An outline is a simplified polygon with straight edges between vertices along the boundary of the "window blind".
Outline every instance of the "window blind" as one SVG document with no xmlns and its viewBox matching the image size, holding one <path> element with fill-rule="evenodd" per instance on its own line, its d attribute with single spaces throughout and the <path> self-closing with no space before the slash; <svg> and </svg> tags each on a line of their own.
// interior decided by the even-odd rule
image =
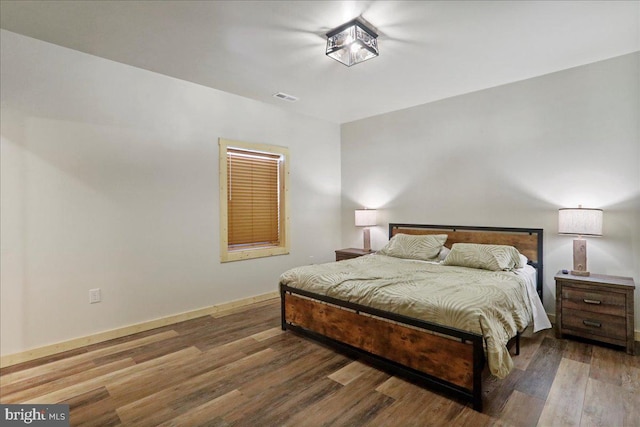
<svg viewBox="0 0 640 427">
<path fill-rule="evenodd" d="M 280 155 L 231 148 L 227 148 L 227 187 L 228 221 L 228 245 L 230 250 L 262 246 L 280 245 L 279 214 L 279 180 L 281 159 Z"/>
</svg>

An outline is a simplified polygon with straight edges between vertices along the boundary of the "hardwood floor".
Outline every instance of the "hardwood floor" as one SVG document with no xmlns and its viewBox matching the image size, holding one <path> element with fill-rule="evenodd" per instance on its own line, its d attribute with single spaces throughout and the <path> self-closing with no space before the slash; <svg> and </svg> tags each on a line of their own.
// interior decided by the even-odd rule
<svg viewBox="0 0 640 427">
<path fill-rule="evenodd" d="M 521 355 L 514 356 L 515 370 L 503 381 L 486 375 L 483 382 L 485 411 L 481 414 L 450 398 L 388 374 L 293 333 L 280 331 L 280 303 L 274 300 L 237 311 L 202 317 L 0 370 L 0 403 L 69 403 L 71 425 L 194 426 L 431 426 L 537 426 L 640 426 L 640 357 L 590 343 L 557 339 L 548 331 L 522 338 Z"/>
</svg>

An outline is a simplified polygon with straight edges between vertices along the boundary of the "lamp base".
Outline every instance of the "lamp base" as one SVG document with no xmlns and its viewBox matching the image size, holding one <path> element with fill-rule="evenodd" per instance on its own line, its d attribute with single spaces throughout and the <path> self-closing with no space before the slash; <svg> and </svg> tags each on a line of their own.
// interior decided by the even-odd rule
<svg viewBox="0 0 640 427">
<path fill-rule="evenodd" d="M 370 231 L 368 227 L 365 227 L 363 231 L 363 236 L 364 250 L 369 252 L 371 251 L 370 240 Z"/>
<path fill-rule="evenodd" d="M 586 271 L 583 271 L 571 270 L 571 274 L 575 276 L 590 276 L 590 272 Z"/>
<path fill-rule="evenodd" d="M 587 263 L 586 244 L 586 240 L 580 238 L 573 240 L 573 268 L 570 274 L 577 276 L 589 276 L 590 274 L 586 269 Z"/>
</svg>

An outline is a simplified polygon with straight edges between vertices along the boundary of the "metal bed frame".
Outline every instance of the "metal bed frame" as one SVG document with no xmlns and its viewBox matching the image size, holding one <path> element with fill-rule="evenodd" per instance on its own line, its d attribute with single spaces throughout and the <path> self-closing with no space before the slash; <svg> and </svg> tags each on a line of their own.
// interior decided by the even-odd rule
<svg viewBox="0 0 640 427">
<path fill-rule="evenodd" d="M 482 335 L 377 309 L 332 298 L 280 284 L 282 329 L 291 330 L 363 359 L 393 374 L 413 380 L 471 403 L 473 408 L 482 413 L 482 373 L 485 364 L 484 341 Z M 391 223 L 389 227 L 389 238 L 399 231 L 417 234 L 455 233 L 454 241 L 476 241 L 480 243 L 489 243 L 484 236 L 495 240 L 497 232 L 509 240 L 497 244 L 508 244 L 512 236 L 529 236 L 525 255 L 531 259 L 535 251 L 535 259 L 529 262 L 537 271 L 537 291 L 542 299 L 542 275 L 543 269 L 542 254 L 543 230 L 535 228 L 517 228 L 397 224 Z M 519 333 L 508 343 L 509 347 L 515 342 L 517 356 L 520 346 Z M 389 342 L 397 344 L 390 348 Z M 451 245 L 448 238 L 447 246 Z"/>
</svg>

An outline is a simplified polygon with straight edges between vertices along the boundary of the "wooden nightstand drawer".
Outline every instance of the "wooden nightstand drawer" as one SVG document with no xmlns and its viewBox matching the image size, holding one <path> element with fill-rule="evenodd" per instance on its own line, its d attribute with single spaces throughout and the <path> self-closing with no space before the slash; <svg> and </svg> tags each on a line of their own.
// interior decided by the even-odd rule
<svg viewBox="0 0 640 427">
<path fill-rule="evenodd" d="M 563 338 L 564 334 L 585 338 L 625 347 L 628 354 L 634 355 L 634 297 L 635 285 L 633 278 L 593 274 L 589 276 L 576 276 L 566 273 L 558 272 L 555 277 L 556 287 L 556 338 Z"/>
<path fill-rule="evenodd" d="M 626 299 L 625 294 L 608 292 L 608 293 L 603 292 L 579 289 L 564 285 L 562 288 L 562 304 L 563 308 L 606 314 L 625 317 L 626 312 Z"/>
<path fill-rule="evenodd" d="M 590 334 L 600 338 L 592 337 L 595 339 L 601 339 L 601 337 L 608 337 L 614 340 L 619 340 L 623 342 L 626 338 L 627 333 L 626 328 L 626 320 L 624 316 L 617 316 L 606 314 L 570 309 L 563 307 L 562 312 L 562 328 L 565 333 L 579 332 L 582 337 L 590 338 Z"/>
</svg>

